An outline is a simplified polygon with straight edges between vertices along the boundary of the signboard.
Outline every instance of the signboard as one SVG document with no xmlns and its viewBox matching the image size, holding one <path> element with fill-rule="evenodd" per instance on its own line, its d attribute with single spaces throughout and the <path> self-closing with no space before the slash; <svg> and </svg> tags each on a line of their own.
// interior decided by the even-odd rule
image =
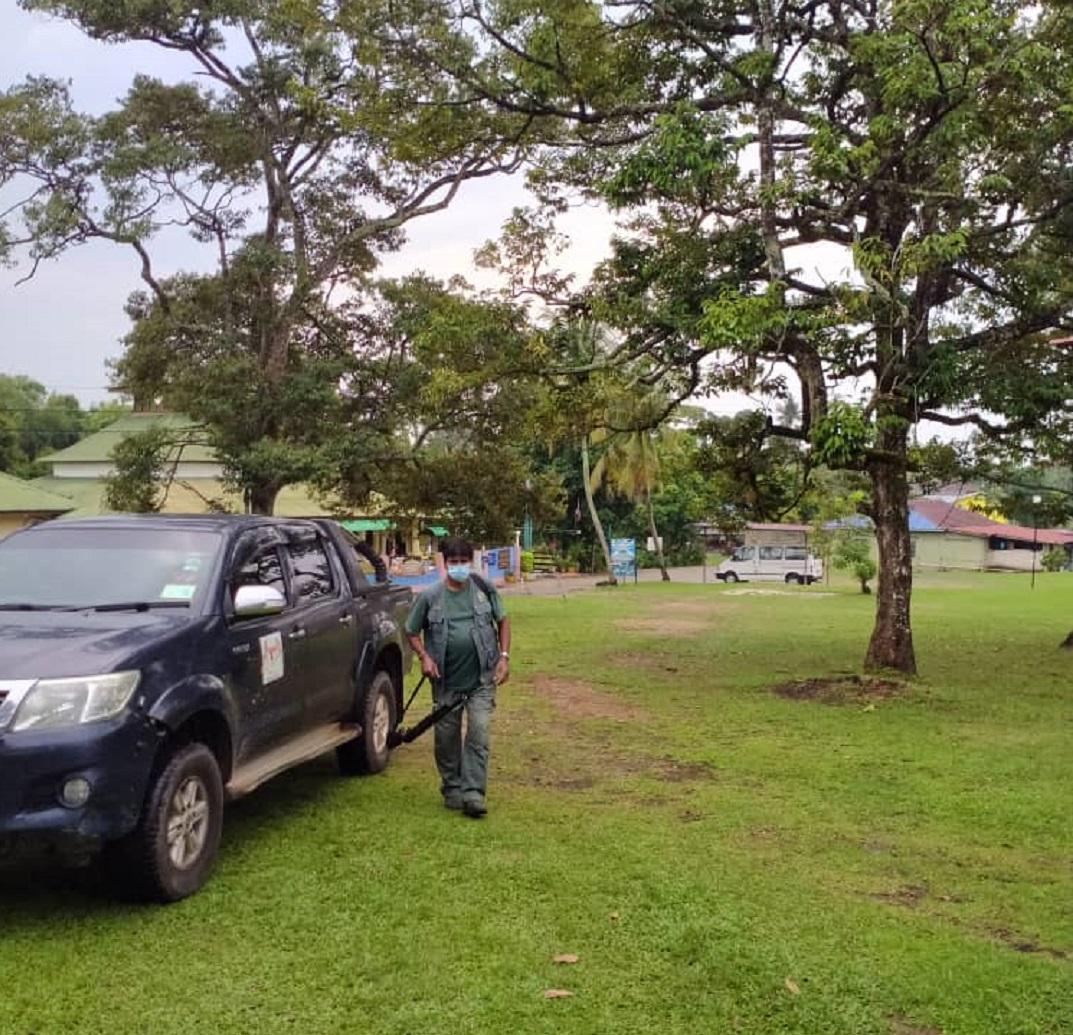
<svg viewBox="0 0 1073 1035">
<path fill-rule="evenodd" d="M 636 578 L 636 541 L 632 538 L 624 538 L 620 539 L 612 539 L 610 544 L 612 571 L 615 577 L 620 580 L 631 578 Z"/>
</svg>

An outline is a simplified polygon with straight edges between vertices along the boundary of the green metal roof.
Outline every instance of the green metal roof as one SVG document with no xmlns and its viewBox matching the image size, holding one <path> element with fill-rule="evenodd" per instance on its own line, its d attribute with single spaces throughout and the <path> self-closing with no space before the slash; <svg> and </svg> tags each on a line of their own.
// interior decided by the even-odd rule
<svg viewBox="0 0 1073 1035">
<path fill-rule="evenodd" d="M 443 526 L 430 524 L 422 530 L 437 538 L 443 538 L 449 535 L 448 529 Z"/>
<path fill-rule="evenodd" d="M 339 523 L 350 532 L 386 531 L 391 530 L 394 526 L 392 521 L 387 518 L 358 518 L 343 520 Z"/>
<path fill-rule="evenodd" d="M 99 431 L 62 450 L 40 457 L 46 463 L 108 462 L 115 447 L 123 438 L 157 427 L 163 427 L 182 438 L 181 459 L 188 462 L 220 462 L 215 453 L 205 442 L 204 430 L 189 417 L 183 414 L 150 412 L 126 414 Z"/>
<path fill-rule="evenodd" d="M 67 497 L 48 490 L 32 482 L 14 477 L 0 472 L 0 513 L 27 513 L 56 514 L 67 513 L 75 508 L 75 502 Z"/>
</svg>

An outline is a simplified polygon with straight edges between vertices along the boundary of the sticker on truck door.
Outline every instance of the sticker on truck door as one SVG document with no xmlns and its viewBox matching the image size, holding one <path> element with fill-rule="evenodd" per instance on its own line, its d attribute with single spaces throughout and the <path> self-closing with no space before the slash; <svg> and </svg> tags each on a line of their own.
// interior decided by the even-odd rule
<svg viewBox="0 0 1073 1035">
<path fill-rule="evenodd" d="M 262 684 L 266 685 L 284 678 L 284 655 L 282 635 L 278 632 L 259 638 L 261 657 Z"/>
</svg>

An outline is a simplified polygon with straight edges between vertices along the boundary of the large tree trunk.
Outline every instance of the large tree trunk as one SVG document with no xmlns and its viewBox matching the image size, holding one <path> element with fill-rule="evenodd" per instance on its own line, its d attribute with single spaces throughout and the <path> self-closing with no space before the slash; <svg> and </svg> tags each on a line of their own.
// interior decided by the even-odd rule
<svg viewBox="0 0 1073 1035">
<path fill-rule="evenodd" d="M 672 581 L 667 568 L 661 540 L 658 533 L 652 500 L 651 489 L 646 480 L 645 487 L 645 498 L 649 529 L 654 544 L 661 575 L 662 581 Z"/>
<path fill-rule="evenodd" d="M 271 516 L 274 511 L 274 505 L 281 487 L 273 483 L 256 483 L 248 486 L 246 491 L 248 505 L 251 513 L 261 515 Z"/>
<path fill-rule="evenodd" d="M 590 482 L 590 465 L 588 443 L 588 436 L 584 435 L 581 441 L 581 450 L 583 481 L 584 489 L 588 508 L 604 558 L 610 584 L 617 585 L 617 579 L 614 574 L 612 566 L 610 552 L 605 533 L 596 508 Z"/>
<path fill-rule="evenodd" d="M 911 626 L 910 605 L 912 585 L 911 548 L 908 520 L 908 483 L 905 464 L 906 434 L 904 429 L 886 429 L 880 433 L 880 449 L 891 458 L 870 460 L 869 469 L 873 495 L 872 512 L 877 538 L 879 565 L 876 618 L 865 661 L 867 670 L 888 669 L 911 675 L 917 673 Z"/>
</svg>

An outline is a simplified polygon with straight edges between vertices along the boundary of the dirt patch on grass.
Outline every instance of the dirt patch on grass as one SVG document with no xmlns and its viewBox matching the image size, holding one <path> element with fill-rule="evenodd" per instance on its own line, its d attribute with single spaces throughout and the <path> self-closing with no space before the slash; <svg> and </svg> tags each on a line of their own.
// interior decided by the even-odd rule
<svg viewBox="0 0 1073 1035">
<path fill-rule="evenodd" d="M 789 699 L 816 701 L 827 704 L 844 704 L 867 703 L 899 697 L 906 691 L 906 684 L 890 679 L 850 675 L 792 681 L 775 685 L 771 689 L 773 693 Z"/>
<path fill-rule="evenodd" d="M 671 658 L 664 654 L 654 652 L 650 653 L 639 651 L 617 652 L 607 660 L 611 663 L 620 667 L 657 672 L 676 673 L 680 671 L 680 666 L 672 662 Z"/>
<path fill-rule="evenodd" d="M 698 635 L 711 628 L 710 623 L 693 618 L 653 617 L 620 620 L 615 623 L 616 627 L 626 632 L 640 632 L 673 637 L 689 637 Z"/>
<path fill-rule="evenodd" d="M 626 721 L 635 721 L 644 717 L 644 712 L 612 695 L 595 690 L 587 682 L 537 675 L 533 682 L 533 692 L 535 696 L 550 703 L 562 717 L 578 719 L 610 719 Z"/>
<path fill-rule="evenodd" d="M 774 596 L 790 598 L 806 599 L 836 596 L 837 594 L 826 591 L 810 590 L 806 592 L 795 592 L 791 590 L 763 589 L 755 588 L 735 588 L 724 591 L 723 596 Z"/>
<path fill-rule="evenodd" d="M 634 756 L 603 750 L 559 755 L 554 758 L 532 755 L 524 772 L 506 778 L 508 782 L 569 792 L 589 790 L 602 781 L 618 781 L 631 777 L 648 777 L 664 783 L 678 785 L 713 780 L 716 775 L 715 769 L 707 764 L 684 762 L 667 757 Z"/>
<path fill-rule="evenodd" d="M 1068 959 L 1070 954 L 1063 950 L 1039 944 L 1034 940 L 1023 936 L 1006 928 L 996 928 L 989 932 L 992 937 L 1002 944 L 1020 953 L 1047 955 L 1054 959 Z"/>
<path fill-rule="evenodd" d="M 893 1014 L 888 1017 L 891 1035 L 943 1035 L 942 1029 L 931 1026 L 923 1026 L 915 1023 L 907 1017 L 901 1014 Z"/>
<path fill-rule="evenodd" d="M 869 897 L 891 904 L 911 908 L 915 908 L 928 897 L 928 889 L 922 886 L 908 885 L 889 891 L 872 893 Z"/>
<path fill-rule="evenodd" d="M 718 600 L 670 601 L 660 604 L 659 614 L 678 616 L 710 618 L 718 612 L 731 610 L 730 605 L 723 604 Z"/>
<path fill-rule="evenodd" d="M 666 758 L 658 761 L 654 769 L 655 774 L 662 780 L 672 783 L 683 783 L 714 779 L 715 769 L 706 763 L 688 763 Z"/>
</svg>

